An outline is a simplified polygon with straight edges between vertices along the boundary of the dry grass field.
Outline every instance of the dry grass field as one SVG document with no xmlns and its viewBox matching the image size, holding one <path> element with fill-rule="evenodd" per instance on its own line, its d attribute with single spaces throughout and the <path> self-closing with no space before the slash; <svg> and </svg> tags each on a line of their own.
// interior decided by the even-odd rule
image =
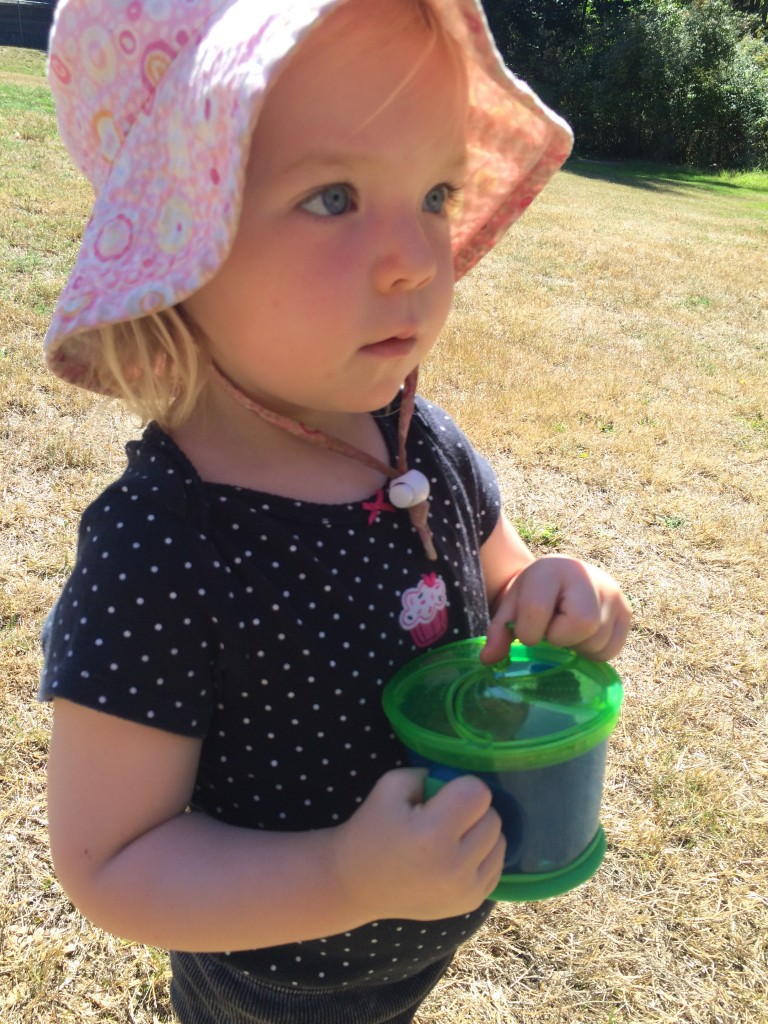
<svg viewBox="0 0 768 1024">
<path fill-rule="evenodd" d="M 423 378 L 423 390 L 450 410 L 497 467 L 512 518 L 536 550 L 574 553 L 608 567 L 631 597 L 637 617 L 628 644 L 615 663 L 626 685 L 625 711 L 610 748 L 603 817 L 610 849 L 596 878 L 571 894 L 537 904 L 500 904 L 491 924 L 464 952 L 417 1017 L 425 1024 L 768 1024 L 768 256 L 768 183 L 765 175 L 728 179 L 686 178 L 651 169 L 576 163 L 557 179 L 500 247 L 461 284 L 453 319 Z M 0 49 L 0 692 L 0 1019 L 7 1024 L 171 1024 L 164 954 L 100 935 L 74 912 L 53 877 L 46 842 L 44 776 L 50 710 L 35 703 L 39 628 L 72 563 L 78 514 L 121 467 L 123 443 L 137 427 L 114 406 L 62 386 L 41 368 L 41 339 L 87 213 L 89 190 L 68 163 L 57 138 L 39 55 Z"/>
</svg>

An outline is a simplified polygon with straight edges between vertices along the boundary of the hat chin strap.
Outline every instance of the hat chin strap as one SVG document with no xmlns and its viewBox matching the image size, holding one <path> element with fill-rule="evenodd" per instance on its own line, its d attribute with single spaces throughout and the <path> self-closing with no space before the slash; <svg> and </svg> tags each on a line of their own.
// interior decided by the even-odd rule
<svg viewBox="0 0 768 1024">
<path fill-rule="evenodd" d="M 399 508 L 407 508 L 412 525 L 420 536 L 426 557 L 430 560 L 437 560 L 437 555 L 428 524 L 429 508 L 429 481 L 420 471 L 407 469 L 406 441 L 414 409 L 418 368 L 414 368 L 405 379 L 398 421 L 398 448 L 397 467 L 392 467 L 366 452 L 319 429 L 309 427 L 301 422 L 274 412 L 247 395 L 228 378 L 216 364 L 212 362 L 212 368 L 220 384 L 238 403 L 270 424 L 310 443 L 353 459 L 391 478 L 388 494 L 391 503 Z"/>
</svg>

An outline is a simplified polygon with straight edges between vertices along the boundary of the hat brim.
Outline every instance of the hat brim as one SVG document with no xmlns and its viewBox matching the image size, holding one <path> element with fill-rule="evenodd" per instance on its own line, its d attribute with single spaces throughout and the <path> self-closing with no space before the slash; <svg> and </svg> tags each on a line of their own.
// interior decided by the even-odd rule
<svg viewBox="0 0 768 1024">
<path fill-rule="evenodd" d="M 226 258 L 236 234 L 249 143 L 267 88 L 304 34 L 344 0 L 306 0 L 243 33 L 243 25 L 255 22 L 253 0 L 224 0 L 198 29 L 197 40 L 179 51 L 119 143 L 109 131 L 101 133 L 105 145 L 116 149 L 103 174 L 73 271 L 59 298 L 46 339 L 46 361 L 53 372 L 72 383 L 88 387 L 95 330 L 173 307 L 211 279 Z M 503 66 L 477 0 L 432 0 L 436 10 L 464 53 L 469 76 L 468 171 L 453 235 L 454 266 L 457 280 L 485 255 L 529 205 L 569 155 L 573 139 L 569 127 Z M 66 38 L 67 3 L 60 5 L 51 39 L 51 83 L 57 92 L 57 40 Z"/>
</svg>

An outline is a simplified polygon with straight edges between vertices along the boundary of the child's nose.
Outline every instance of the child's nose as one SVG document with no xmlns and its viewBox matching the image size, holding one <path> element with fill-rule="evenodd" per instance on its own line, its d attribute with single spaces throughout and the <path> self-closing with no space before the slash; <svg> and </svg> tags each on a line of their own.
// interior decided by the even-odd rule
<svg viewBox="0 0 768 1024">
<path fill-rule="evenodd" d="M 393 290 L 409 290 L 422 288 L 433 280 L 436 274 L 438 263 L 435 245 L 418 219 L 402 218 L 396 223 L 390 223 L 382 233 L 381 242 L 376 255 L 373 274 L 376 288 L 383 293 Z"/>
</svg>

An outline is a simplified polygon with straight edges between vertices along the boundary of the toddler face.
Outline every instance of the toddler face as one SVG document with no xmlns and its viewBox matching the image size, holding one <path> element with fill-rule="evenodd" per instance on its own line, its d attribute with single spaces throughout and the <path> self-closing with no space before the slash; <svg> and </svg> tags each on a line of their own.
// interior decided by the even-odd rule
<svg viewBox="0 0 768 1024">
<path fill-rule="evenodd" d="M 391 32 L 392 11 L 407 6 L 400 0 L 372 3 L 353 1 L 335 10 L 302 44 L 268 94 L 253 137 L 238 231 L 231 253 L 215 277 L 184 304 L 206 334 L 214 360 L 234 382 L 274 410 L 317 425 L 338 413 L 371 411 L 390 403 L 408 373 L 426 356 L 448 315 L 453 289 L 450 218 L 454 190 L 461 185 L 465 156 L 466 85 L 452 54 L 416 19 L 408 32 Z"/>
</svg>

